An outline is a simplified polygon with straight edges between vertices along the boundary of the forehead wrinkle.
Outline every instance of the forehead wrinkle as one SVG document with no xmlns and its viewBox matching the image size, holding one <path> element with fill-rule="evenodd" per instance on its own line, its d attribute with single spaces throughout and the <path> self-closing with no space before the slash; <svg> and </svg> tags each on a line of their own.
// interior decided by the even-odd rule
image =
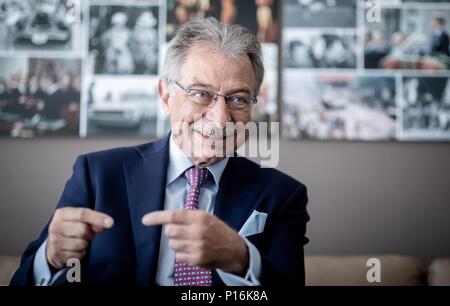
<svg viewBox="0 0 450 306">
<path fill-rule="evenodd" d="M 186 57 L 184 65 L 188 65 L 188 73 L 183 73 L 184 77 L 189 76 L 190 80 L 189 84 L 185 84 L 185 86 L 192 86 L 195 84 L 207 85 L 205 89 L 209 89 L 214 91 L 221 90 L 226 86 L 226 92 L 235 92 L 239 89 L 247 88 L 249 93 L 252 93 L 255 86 L 254 72 L 249 58 L 243 56 L 238 58 L 226 55 L 222 51 L 211 45 L 207 46 L 193 46 Z M 213 56 L 220 56 L 236 62 L 238 63 L 233 65 L 230 71 L 230 65 L 212 66 L 212 68 L 207 64 L 203 67 L 194 61 L 198 58 L 201 60 Z M 248 69 L 243 69 L 248 63 Z M 233 67 L 243 67 L 242 69 Z"/>
<path fill-rule="evenodd" d="M 236 80 L 236 84 L 234 84 L 228 89 L 224 92 L 226 94 L 240 92 L 246 92 L 251 93 L 251 90 L 248 85 L 244 82 L 240 82 L 240 80 Z M 194 76 L 192 81 L 189 85 L 189 87 L 201 87 L 205 89 L 218 90 L 213 84 L 211 84 L 207 81 L 200 78 Z"/>
</svg>

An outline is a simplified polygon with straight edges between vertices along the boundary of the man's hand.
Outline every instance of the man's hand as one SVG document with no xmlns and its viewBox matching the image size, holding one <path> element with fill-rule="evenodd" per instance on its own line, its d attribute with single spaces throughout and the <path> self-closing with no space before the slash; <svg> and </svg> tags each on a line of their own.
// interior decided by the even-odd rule
<svg viewBox="0 0 450 306">
<path fill-rule="evenodd" d="M 69 258 L 73 258 L 82 259 L 86 254 L 86 250 L 89 244 L 89 241 L 93 239 L 95 235 L 113 226 L 113 220 L 109 215 L 86 208 L 81 208 L 65 207 L 56 210 L 49 226 L 46 253 L 47 260 L 50 265 L 56 269 L 60 269 L 64 267 Z"/>
<path fill-rule="evenodd" d="M 173 210 L 171 211 L 159 211 L 148 213 L 143 217 L 142 222 L 145 226 L 160 225 L 165 224 L 164 232 L 169 238 L 169 247 L 173 249 L 176 253 L 176 260 L 187 263 L 194 266 L 198 266 L 210 269 L 217 268 L 222 269 L 223 271 L 243 276 L 247 270 L 249 257 L 247 247 L 243 238 L 222 221 L 213 215 L 201 210 Z"/>
</svg>

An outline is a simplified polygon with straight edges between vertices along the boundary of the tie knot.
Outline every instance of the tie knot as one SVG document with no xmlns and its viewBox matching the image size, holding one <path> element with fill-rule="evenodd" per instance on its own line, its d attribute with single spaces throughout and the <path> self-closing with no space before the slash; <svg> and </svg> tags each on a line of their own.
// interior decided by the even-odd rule
<svg viewBox="0 0 450 306">
<path fill-rule="evenodd" d="M 185 171 L 185 176 L 191 187 L 192 188 L 199 188 L 206 183 L 209 178 L 210 178 L 211 174 L 207 168 L 200 168 L 192 167 Z"/>
</svg>

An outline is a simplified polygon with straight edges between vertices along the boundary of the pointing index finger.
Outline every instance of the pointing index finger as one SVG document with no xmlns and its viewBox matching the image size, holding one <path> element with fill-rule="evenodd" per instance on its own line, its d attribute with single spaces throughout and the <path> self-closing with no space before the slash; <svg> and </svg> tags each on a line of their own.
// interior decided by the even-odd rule
<svg viewBox="0 0 450 306">
<path fill-rule="evenodd" d="M 147 226 L 159 225 L 172 223 L 177 224 L 188 224 L 192 223 L 195 217 L 195 211 L 191 210 L 171 210 L 167 211 L 154 211 L 146 214 L 142 219 L 142 223 Z"/>
<path fill-rule="evenodd" d="M 92 226 L 96 227 L 105 228 L 107 229 L 112 227 L 115 221 L 111 217 L 106 214 L 86 208 L 72 208 L 66 211 L 68 212 L 63 216 L 64 220 L 69 221 L 76 221 L 86 223 Z"/>
</svg>

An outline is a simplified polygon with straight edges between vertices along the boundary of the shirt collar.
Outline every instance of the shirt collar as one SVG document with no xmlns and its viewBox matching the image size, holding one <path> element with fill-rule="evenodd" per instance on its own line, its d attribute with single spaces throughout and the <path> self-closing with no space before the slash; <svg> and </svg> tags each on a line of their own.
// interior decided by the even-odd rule
<svg viewBox="0 0 450 306">
<path fill-rule="evenodd" d="M 172 183 L 179 177 L 184 174 L 185 171 L 194 165 L 193 163 L 186 155 L 178 146 L 174 141 L 171 134 L 169 144 L 169 164 L 168 168 L 166 186 L 168 186 Z M 219 186 L 220 180 L 224 170 L 228 162 L 229 156 L 223 159 L 207 167 L 207 168 L 211 173 L 214 179 L 214 181 L 217 187 Z"/>
<path fill-rule="evenodd" d="M 438 29 L 434 29 L 433 32 L 434 34 L 438 36 L 443 34 L 441 33 L 444 33 L 444 28 L 436 28 Z"/>
</svg>

